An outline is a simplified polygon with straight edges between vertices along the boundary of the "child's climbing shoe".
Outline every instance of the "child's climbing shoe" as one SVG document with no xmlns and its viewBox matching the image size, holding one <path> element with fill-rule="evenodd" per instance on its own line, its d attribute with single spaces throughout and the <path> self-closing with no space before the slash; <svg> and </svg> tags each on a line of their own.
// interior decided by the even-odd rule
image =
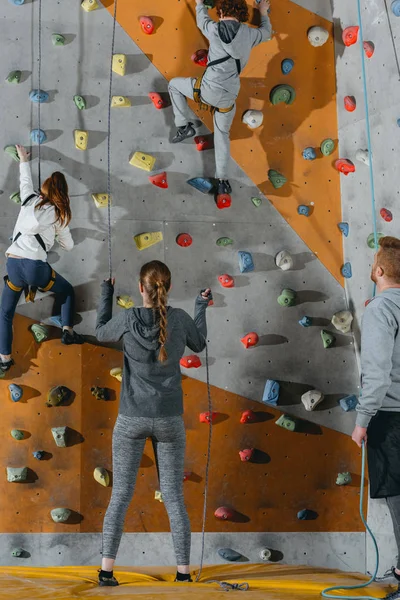
<svg viewBox="0 0 400 600">
<path fill-rule="evenodd" d="M 74 331 L 71 332 L 67 330 L 63 330 L 62 335 L 61 342 L 66 345 L 79 344 L 83 344 L 85 341 L 83 336 L 79 334 Z"/>
<path fill-rule="evenodd" d="M 113 575 L 113 572 L 104 571 L 99 569 L 99 575 L 98 580 L 99 586 L 106 587 L 106 586 L 111 587 L 119 586 L 118 582 Z"/>
<path fill-rule="evenodd" d="M 8 360 L 10 361 L 1 361 L 0 359 L 0 371 L 5 372 L 7 371 L 15 364 L 13 359 Z"/>
<path fill-rule="evenodd" d="M 186 139 L 194 136 L 196 132 L 194 128 L 192 123 L 189 123 L 185 126 L 178 127 L 177 133 L 175 135 L 172 140 L 172 143 L 178 143 L 183 141 Z"/>
<path fill-rule="evenodd" d="M 232 189 L 229 181 L 227 180 L 223 180 L 219 179 L 217 185 L 217 195 L 228 194 L 228 195 L 232 193 Z"/>
<path fill-rule="evenodd" d="M 192 582 L 192 580 L 190 574 L 184 574 L 180 573 L 177 571 L 175 582 Z"/>
<path fill-rule="evenodd" d="M 228 180 L 223 180 L 219 179 L 216 185 L 215 200 L 218 209 L 230 208 L 231 204 L 231 195 L 232 189 Z"/>
</svg>

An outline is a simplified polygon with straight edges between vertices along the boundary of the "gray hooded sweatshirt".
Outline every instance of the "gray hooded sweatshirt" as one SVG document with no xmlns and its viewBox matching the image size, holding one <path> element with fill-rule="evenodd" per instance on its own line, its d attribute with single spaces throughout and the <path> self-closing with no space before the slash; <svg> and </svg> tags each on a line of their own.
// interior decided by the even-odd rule
<svg viewBox="0 0 400 600">
<path fill-rule="evenodd" d="M 399 334 L 400 316 L 400 288 L 391 288 L 384 291 L 373 299 L 367 306 L 363 317 L 362 328 L 361 351 L 362 390 L 357 409 L 358 413 L 356 423 L 362 427 L 367 427 L 372 417 L 379 411 L 400 412 L 400 338 Z"/>
<path fill-rule="evenodd" d="M 169 358 L 163 363 L 158 361 L 159 347 L 159 328 L 153 309 L 143 308 L 134 308 L 122 311 L 112 318 L 112 309 L 114 288 L 110 283 L 104 282 L 101 287 L 101 295 L 98 310 L 96 328 L 96 338 L 102 342 L 116 342 L 123 338 L 124 351 L 123 374 L 119 410 L 120 414 L 130 417 L 142 417 L 157 418 L 183 415 L 183 396 L 181 380 L 180 360 L 184 354 L 186 345 L 194 352 L 200 352 L 205 348 L 207 332 L 205 312 L 209 301 L 202 298 L 199 294 L 195 302 L 195 319 L 193 320 L 184 310 L 170 307 L 167 308 L 167 340 L 165 346 Z"/>
<path fill-rule="evenodd" d="M 240 80 L 235 58 L 239 60 L 242 72 L 249 61 L 251 50 L 260 43 L 270 40 L 272 31 L 268 15 L 262 16 L 260 27 L 252 28 L 245 24 L 230 20 L 217 22 L 209 18 L 207 8 L 202 4 L 196 6 L 197 24 L 200 30 L 209 41 L 209 63 L 229 55 L 231 59 L 223 63 L 207 68 L 202 81 L 201 96 L 205 102 L 220 108 L 227 108 L 235 102 L 240 90 Z"/>
</svg>

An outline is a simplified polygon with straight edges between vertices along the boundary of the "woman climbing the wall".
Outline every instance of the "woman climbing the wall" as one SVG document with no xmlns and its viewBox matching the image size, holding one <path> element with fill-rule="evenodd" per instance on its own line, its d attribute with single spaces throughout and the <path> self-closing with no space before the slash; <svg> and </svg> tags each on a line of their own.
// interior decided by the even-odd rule
<svg viewBox="0 0 400 600">
<path fill-rule="evenodd" d="M 109 280 L 102 283 L 96 330 L 97 339 L 102 342 L 115 342 L 123 338 L 124 348 L 124 363 L 119 412 L 113 435 L 113 486 L 111 499 L 104 519 L 103 532 L 102 568 L 99 575 L 99 586 L 117 586 L 118 582 L 113 575 L 113 569 L 123 530 L 125 516 L 133 495 L 138 471 L 147 438 L 152 439 L 159 475 L 161 493 L 169 518 L 177 564 L 176 581 L 190 582 L 190 553 L 191 537 L 190 524 L 184 502 L 183 487 L 185 443 L 186 436 L 183 418 L 183 395 L 181 381 L 180 361 L 187 345 L 194 353 L 205 349 L 207 332 L 205 311 L 212 297 L 210 289 L 203 290 L 195 300 L 195 321 L 183 310 L 168 306 L 168 294 L 171 287 L 171 273 L 166 265 L 158 261 L 153 261 L 142 266 L 139 281 L 139 288 L 143 301 L 143 307 L 126 310 L 112 318 L 114 281 Z"/>
<path fill-rule="evenodd" d="M 71 213 L 67 182 L 63 174 L 55 171 L 43 184 L 39 194 L 34 191 L 29 164 L 29 155 L 23 146 L 16 146 L 20 162 L 20 187 L 21 209 L 15 226 L 11 246 L 6 250 L 7 262 L 7 274 L 1 300 L 0 317 L 0 369 L 7 372 L 14 363 L 11 354 L 13 334 L 13 319 L 20 296 L 24 290 L 27 301 L 33 301 L 37 289 L 44 291 L 50 290 L 61 298 L 62 344 L 83 344 L 84 338 L 73 330 L 74 302 L 74 291 L 70 283 L 54 271 L 47 261 L 47 254 L 52 247 L 56 238 L 61 247 L 69 252 L 74 245 L 68 226 L 71 219 Z"/>
<path fill-rule="evenodd" d="M 203 0 L 196 0 L 197 25 L 204 36 L 209 40 L 208 64 L 204 74 L 197 78 L 174 78 L 170 81 L 169 88 L 175 119 L 175 125 L 179 128 L 171 142 L 177 143 L 195 135 L 195 130 L 193 124 L 194 116 L 187 104 L 187 99 L 195 100 L 201 108 L 212 110 L 214 122 L 214 136 L 216 171 L 215 176 L 218 181 L 216 188 L 217 201 L 219 196 L 230 195 L 232 190 L 228 178 L 228 170 L 230 155 L 230 130 L 236 111 L 236 99 L 240 90 L 240 74 L 249 61 L 251 50 L 259 44 L 271 39 L 271 25 L 268 14 L 270 4 L 269 0 L 260 0 L 256 5 L 261 13 L 261 23 L 257 29 L 244 24 L 250 18 L 246 0 L 216 0 L 216 6 L 219 22 L 214 22 L 208 15 L 208 10 Z"/>
</svg>

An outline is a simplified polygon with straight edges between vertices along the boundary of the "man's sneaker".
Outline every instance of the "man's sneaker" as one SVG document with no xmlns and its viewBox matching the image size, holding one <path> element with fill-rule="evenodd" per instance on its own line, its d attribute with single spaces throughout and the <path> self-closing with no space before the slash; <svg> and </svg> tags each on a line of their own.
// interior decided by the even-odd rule
<svg viewBox="0 0 400 600">
<path fill-rule="evenodd" d="M 6 372 L 7 371 L 15 364 L 13 359 L 8 360 L 10 361 L 4 361 L 0 360 L 0 369 L 2 372 Z"/>
<path fill-rule="evenodd" d="M 216 190 L 217 195 L 221 195 L 225 194 L 229 195 L 232 193 L 232 189 L 229 181 L 227 180 L 218 180 L 217 187 L 217 192 Z"/>
<path fill-rule="evenodd" d="M 186 139 L 194 136 L 196 132 L 194 128 L 192 123 L 189 123 L 185 126 L 178 127 L 177 133 L 175 135 L 172 140 L 172 143 L 178 143 L 183 141 Z"/>
<path fill-rule="evenodd" d="M 98 570 L 99 574 L 98 580 L 99 586 L 106 587 L 115 587 L 120 585 L 113 575 L 106 577 L 100 569 L 99 572 Z"/>
<path fill-rule="evenodd" d="M 83 336 L 79 334 L 74 331 L 71 332 L 67 330 L 63 330 L 62 335 L 61 342 L 66 345 L 79 344 L 83 344 L 85 340 Z"/>
</svg>

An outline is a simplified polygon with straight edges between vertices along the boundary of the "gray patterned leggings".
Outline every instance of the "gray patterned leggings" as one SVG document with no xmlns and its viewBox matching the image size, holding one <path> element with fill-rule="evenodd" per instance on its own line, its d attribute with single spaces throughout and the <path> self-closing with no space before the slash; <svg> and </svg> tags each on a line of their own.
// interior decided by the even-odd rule
<svg viewBox="0 0 400 600">
<path fill-rule="evenodd" d="M 191 530 L 189 520 L 184 502 L 183 487 L 184 461 L 186 438 L 185 429 L 182 416 L 161 418 L 127 417 L 119 414 L 113 433 L 113 486 L 111 499 L 104 519 L 103 530 L 103 558 L 115 559 L 121 541 L 126 513 L 133 496 L 137 475 L 147 437 L 152 439 L 159 471 L 160 488 L 169 518 L 177 565 L 190 565 Z"/>
</svg>

